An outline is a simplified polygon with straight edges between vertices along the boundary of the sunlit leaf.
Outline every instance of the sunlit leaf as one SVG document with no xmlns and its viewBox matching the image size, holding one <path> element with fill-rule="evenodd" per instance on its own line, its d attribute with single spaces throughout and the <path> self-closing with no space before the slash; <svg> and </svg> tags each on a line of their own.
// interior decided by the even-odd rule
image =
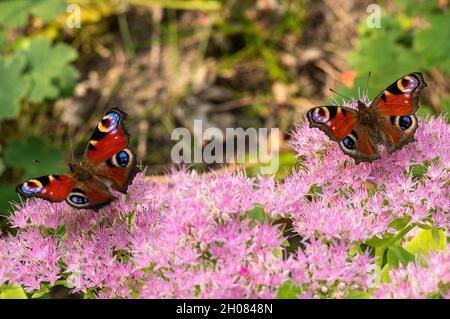
<svg viewBox="0 0 450 319">
<path fill-rule="evenodd" d="M 301 292 L 301 288 L 297 286 L 292 282 L 291 281 L 287 281 L 282 285 L 281 286 L 278 291 L 276 297 L 278 299 L 296 299 L 298 298 L 298 294 Z"/>
<path fill-rule="evenodd" d="M 412 253 L 417 255 L 422 254 L 429 255 L 431 251 L 436 252 L 440 250 L 447 250 L 446 237 L 444 231 L 431 228 L 427 230 L 423 229 L 418 230 L 415 236 L 409 241 L 404 244 L 403 247 Z"/>
<path fill-rule="evenodd" d="M 2 289 L 0 295 L 0 299 L 27 299 L 27 296 L 25 292 L 22 287 L 7 287 Z"/>
<path fill-rule="evenodd" d="M 367 292 L 356 290 L 350 290 L 345 298 L 348 299 L 370 299 L 370 294 L 367 293 Z"/>
</svg>

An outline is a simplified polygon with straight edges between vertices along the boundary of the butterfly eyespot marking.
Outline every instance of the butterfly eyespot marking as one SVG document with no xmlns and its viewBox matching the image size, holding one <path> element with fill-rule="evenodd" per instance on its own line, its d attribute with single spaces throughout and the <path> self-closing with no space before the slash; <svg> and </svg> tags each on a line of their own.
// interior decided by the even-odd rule
<svg viewBox="0 0 450 319">
<path fill-rule="evenodd" d="M 343 143 L 346 148 L 350 149 L 354 149 L 356 148 L 356 144 L 354 140 L 350 137 L 348 136 L 344 138 Z"/>
<path fill-rule="evenodd" d="M 417 126 L 417 120 L 415 116 L 413 115 L 407 115 L 403 116 L 392 116 L 390 119 L 392 124 L 393 124 L 399 128 L 407 134 L 409 134 L 411 130 L 415 129 Z"/>
<path fill-rule="evenodd" d="M 407 75 L 397 81 L 397 86 L 401 92 L 408 93 L 413 91 L 419 84 L 419 80 L 413 75 Z"/>
<path fill-rule="evenodd" d="M 38 180 L 37 179 L 33 179 L 21 185 L 19 188 L 25 196 L 26 195 L 31 195 L 36 194 L 41 192 L 43 188 L 43 184 Z"/>
<path fill-rule="evenodd" d="M 128 149 L 124 149 L 113 156 L 107 163 L 111 166 L 119 167 L 124 168 L 126 167 L 132 162 L 133 156 L 132 152 Z"/>
<path fill-rule="evenodd" d="M 88 205 L 89 204 L 89 200 L 88 199 L 82 190 L 78 189 L 75 189 L 71 191 L 67 197 L 67 202 L 73 206 L 78 207 L 84 207 Z"/>
<path fill-rule="evenodd" d="M 311 119 L 316 123 L 323 124 L 330 120 L 330 113 L 327 107 L 318 107 L 311 110 Z"/>
<path fill-rule="evenodd" d="M 402 130 L 406 130 L 407 129 L 411 126 L 413 122 L 411 118 L 412 117 L 406 116 L 401 116 L 399 119 L 399 125 Z"/>
<path fill-rule="evenodd" d="M 356 153 L 357 144 L 356 139 L 357 139 L 356 135 L 357 134 L 352 131 L 352 133 L 351 133 L 344 138 L 340 143 L 341 147 L 348 151 L 352 153 Z"/>
<path fill-rule="evenodd" d="M 99 131 L 103 133 L 108 133 L 117 128 L 119 124 L 121 116 L 117 113 L 113 111 L 108 113 L 102 118 L 102 119 L 98 126 Z"/>
</svg>

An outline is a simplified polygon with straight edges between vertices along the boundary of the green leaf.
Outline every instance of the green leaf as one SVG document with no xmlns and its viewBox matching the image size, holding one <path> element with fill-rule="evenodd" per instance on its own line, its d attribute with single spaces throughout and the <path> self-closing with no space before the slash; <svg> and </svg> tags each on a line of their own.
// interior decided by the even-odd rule
<svg viewBox="0 0 450 319">
<path fill-rule="evenodd" d="M 25 292 L 22 287 L 7 287 L 3 289 L 2 290 L 0 294 L 0 299 L 27 299 L 27 296 Z"/>
<path fill-rule="evenodd" d="M 366 244 L 372 247 L 383 247 L 389 244 L 393 237 L 393 235 L 389 233 L 387 233 L 381 238 L 375 236 L 369 239 L 365 242 Z"/>
<path fill-rule="evenodd" d="M 0 30 L 0 52 L 6 49 L 8 45 L 8 41 L 6 32 Z"/>
<path fill-rule="evenodd" d="M 389 265 L 395 268 L 399 266 L 400 261 L 401 263 L 404 267 L 410 262 L 415 260 L 415 256 L 408 251 L 402 247 L 397 245 L 393 245 L 388 248 L 387 257 L 387 261 Z"/>
<path fill-rule="evenodd" d="M 265 218 L 265 216 L 263 208 L 259 206 L 255 206 L 255 207 L 251 209 L 248 213 L 250 217 L 251 218 L 262 223 L 264 222 Z"/>
<path fill-rule="evenodd" d="M 421 177 L 427 172 L 428 168 L 426 166 L 422 165 L 414 165 L 411 170 L 411 173 L 416 177 Z"/>
<path fill-rule="evenodd" d="M 360 35 L 356 50 L 349 57 L 349 64 L 356 70 L 360 76 L 354 81 L 358 86 L 365 87 L 368 72 L 375 70 L 385 70 L 382 72 L 373 72 L 370 80 L 369 97 L 373 97 L 397 79 L 406 74 L 412 71 L 418 71 L 422 70 L 425 64 L 421 58 L 421 55 L 412 50 L 413 39 L 411 34 L 402 29 L 402 26 L 396 17 L 384 13 L 381 22 L 383 27 L 379 29 L 368 29 L 364 20 L 361 24 L 359 32 Z M 343 94 L 349 94 L 344 90 L 339 92 Z M 354 94 L 356 90 L 352 89 Z"/>
<path fill-rule="evenodd" d="M 417 31 L 414 44 L 414 48 L 421 56 L 425 61 L 428 68 L 441 67 L 450 76 L 450 61 L 448 58 L 448 53 L 450 50 L 450 14 L 447 12 L 441 11 L 443 12 L 426 15 L 425 19 L 429 24 L 428 26 Z"/>
<path fill-rule="evenodd" d="M 63 152 L 41 139 L 33 136 L 25 139 L 15 139 L 10 141 L 7 146 L 4 153 L 4 158 L 8 166 L 19 168 L 25 172 L 25 178 L 34 178 L 43 175 L 47 175 L 51 173 L 60 173 L 66 170 L 59 165 L 64 161 Z M 32 159 L 37 159 L 41 163 L 34 163 Z"/>
<path fill-rule="evenodd" d="M 350 290 L 346 296 L 345 299 L 370 299 L 370 294 L 366 292 L 357 290 Z"/>
<path fill-rule="evenodd" d="M 59 15 L 65 15 L 66 1 L 64 0 L 29 0 L 31 8 L 31 13 L 36 16 L 40 18 L 45 22 L 49 22 Z"/>
<path fill-rule="evenodd" d="M 34 293 L 31 297 L 33 299 L 41 298 L 48 294 L 51 291 L 49 290 L 51 289 L 47 288 L 45 289 L 44 289 L 40 291 Z"/>
<path fill-rule="evenodd" d="M 49 22 L 57 16 L 65 13 L 65 0 L 4 0 L 0 2 L 0 25 L 12 28 L 23 27 L 27 22 L 29 14 L 41 18 L 44 22 Z"/>
<path fill-rule="evenodd" d="M 9 212 L 13 210 L 10 203 L 11 201 L 19 202 L 19 198 L 18 195 L 15 190 L 15 186 L 10 184 L 0 183 L 0 216 L 5 216 L 9 215 Z"/>
<path fill-rule="evenodd" d="M 424 254 L 429 255 L 431 251 L 437 252 L 441 250 L 447 251 L 447 247 L 446 238 L 445 232 L 437 229 L 433 227 L 427 230 L 422 229 L 418 230 L 415 236 L 409 241 L 404 244 L 403 247 L 413 254 L 418 255 Z"/>
<path fill-rule="evenodd" d="M 287 281 L 281 285 L 277 293 L 276 298 L 277 299 L 298 299 L 298 295 L 301 291 L 301 288 L 297 286 L 291 281 Z"/>
<path fill-rule="evenodd" d="M 5 169 L 5 165 L 3 159 L 0 158 L 0 176 L 2 175 Z"/>
<path fill-rule="evenodd" d="M 4 59 L 0 57 L 0 120 L 5 119 L 12 119 L 18 116 L 20 108 L 20 101 L 27 94 L 29 86 L 29 82 L 23 73 L 26 63 L 25 58 L 16 56 L 9 60 Z"/>
<path fill-rule="evenodd" d="M 389 226 L 394 228 L 397 230 L 401 230 L 405 228 L 409 223 L 409 221 L 412 219 L 408 216 L 402 216 L 404 217 L 399 217 L 393 220 L 389 225 Z"/>
<path fill-rule="evenodd" d="M 37 37 L 24 43 L 22 49 L 22 53 L 26 56 L 28 63 L 29 74 L 31 82 L 31 90 L 28 98 L 32 102 L 39 103 L 48 98 L 52 99 L 57 98 L 61 91 L 70 86 L 74 86 L 79 75 L 75 68 L 69 64 L 77 58 L 77 52 L 66 44 L 60 43 L 52 46 L 51 40 L 41 37 Z"/>
</svg>

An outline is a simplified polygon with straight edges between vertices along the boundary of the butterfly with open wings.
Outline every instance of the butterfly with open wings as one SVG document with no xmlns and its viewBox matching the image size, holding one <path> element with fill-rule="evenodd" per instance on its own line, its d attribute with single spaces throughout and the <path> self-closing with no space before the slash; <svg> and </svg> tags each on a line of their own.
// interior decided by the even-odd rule
<svg viewBox="0 0 450 319">
<path fill-rule="evenodd" d="M 92 134 L 81 163 L 69 163 L 70 172 L 63 175 L 51 175 L 38 177 L 25 182 L 17 186 L 16 190 L 25 197 L 38 197 L 53 202 L 65 201 L 74 208 L 96 210 L 109 204 L 117 198 L 110 192 L 110 188 L 126 194 L 129 185 L 138 171 L 134 152 L 128 146 L 129 135 L 126 130 L 123 123 L 126 113 L 117 108 L 113 108 L 105 113 Z"/>
<path fill-rule="evenodd" d="M 358 110 L 339 106 L 320 106 L 310 109 L 306 114 L 311 127 L 319 128 L 333 140 L 337 142 L 344 153 L 354 158 L 356 163 L 372 161 L 381 158 L 376 144 L 384 144 L 389 154 L 414 141 L 414 133 L 418 126 L 418 122 L 415 114 L 419 106 L 418 102 L 420 92 L 426 85 L 422 73 L 414 72 L 400 78 L 380 93 L 368 107 L 361 101 L 357 102 Z"/>
</svg>

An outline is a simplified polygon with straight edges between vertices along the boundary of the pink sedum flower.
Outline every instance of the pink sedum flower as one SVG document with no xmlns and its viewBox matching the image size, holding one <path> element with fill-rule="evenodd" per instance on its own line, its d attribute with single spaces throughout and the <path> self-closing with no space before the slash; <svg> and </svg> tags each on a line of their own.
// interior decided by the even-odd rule
<svg viewBox="0 0 450 319">
<path fill-rule="evenodd" d="M 365 243 L 370 239 L 396 233 L 392 222 L 400 217 L 406 218 L 407 225 L 428 224 L 443 230 L 448 236 L 450 141 L 450 130 L 445 118 L 420 119 L 415 142 L 390 155 L 381 149 L 381 160 L 357 165 L 321 132 L 304 124 L 297 127 L 292 136 L 292 145 L 299 158 L 298 169 L 280 181 L 271 176 L 249 178 L 243 172 L 201 175 L 183 169 L 168 174 L 169 183 L 154 183 L 138 173 L 126 194 L 116 194 L 118 199 L 98 212 L 76 210 L 64 203 L 51 203 L 38 199 L 28 201 L 9 217 L 10 224 L 18 233 L 0 237 L 0 285 L 21 285 L 30 293 L 62 282 L 76 292 L 83 292 L 99 298 L 275 298 L 285 282 L 292 282 L 299 288 L 297 298 L 343 298 L 352 290 L 367 292 L 377 298 L 420 298 L 436 292 L 448 297 L 448 292 L 439 288 L 449 282 L 450 261 L 447 253 L 433 254 L 426 261 L 428 265 L 413 264 L 390 270 L 391 282 L 375 283 L 377 258 Z M 248 212 L 259 206 L 261 215 L 255 216 Z"/>
<path fill-rule="evenodd" d="M 450 289 L 450 253 L 442 251 L 438 253 L 433 253 L 427 258 L 425 258 L 426 266 L 419 263 L 408 263 L 406 267 L 400 265 L 398 269 L 392 270 L 389 274 L 391 282 L 382 284 L 379 290 L 374 293 L 374 298 L 394 298 L 423 299 L 428 298 L 433 294 L 442 295 L 447 299 Z"/>
</svg>

